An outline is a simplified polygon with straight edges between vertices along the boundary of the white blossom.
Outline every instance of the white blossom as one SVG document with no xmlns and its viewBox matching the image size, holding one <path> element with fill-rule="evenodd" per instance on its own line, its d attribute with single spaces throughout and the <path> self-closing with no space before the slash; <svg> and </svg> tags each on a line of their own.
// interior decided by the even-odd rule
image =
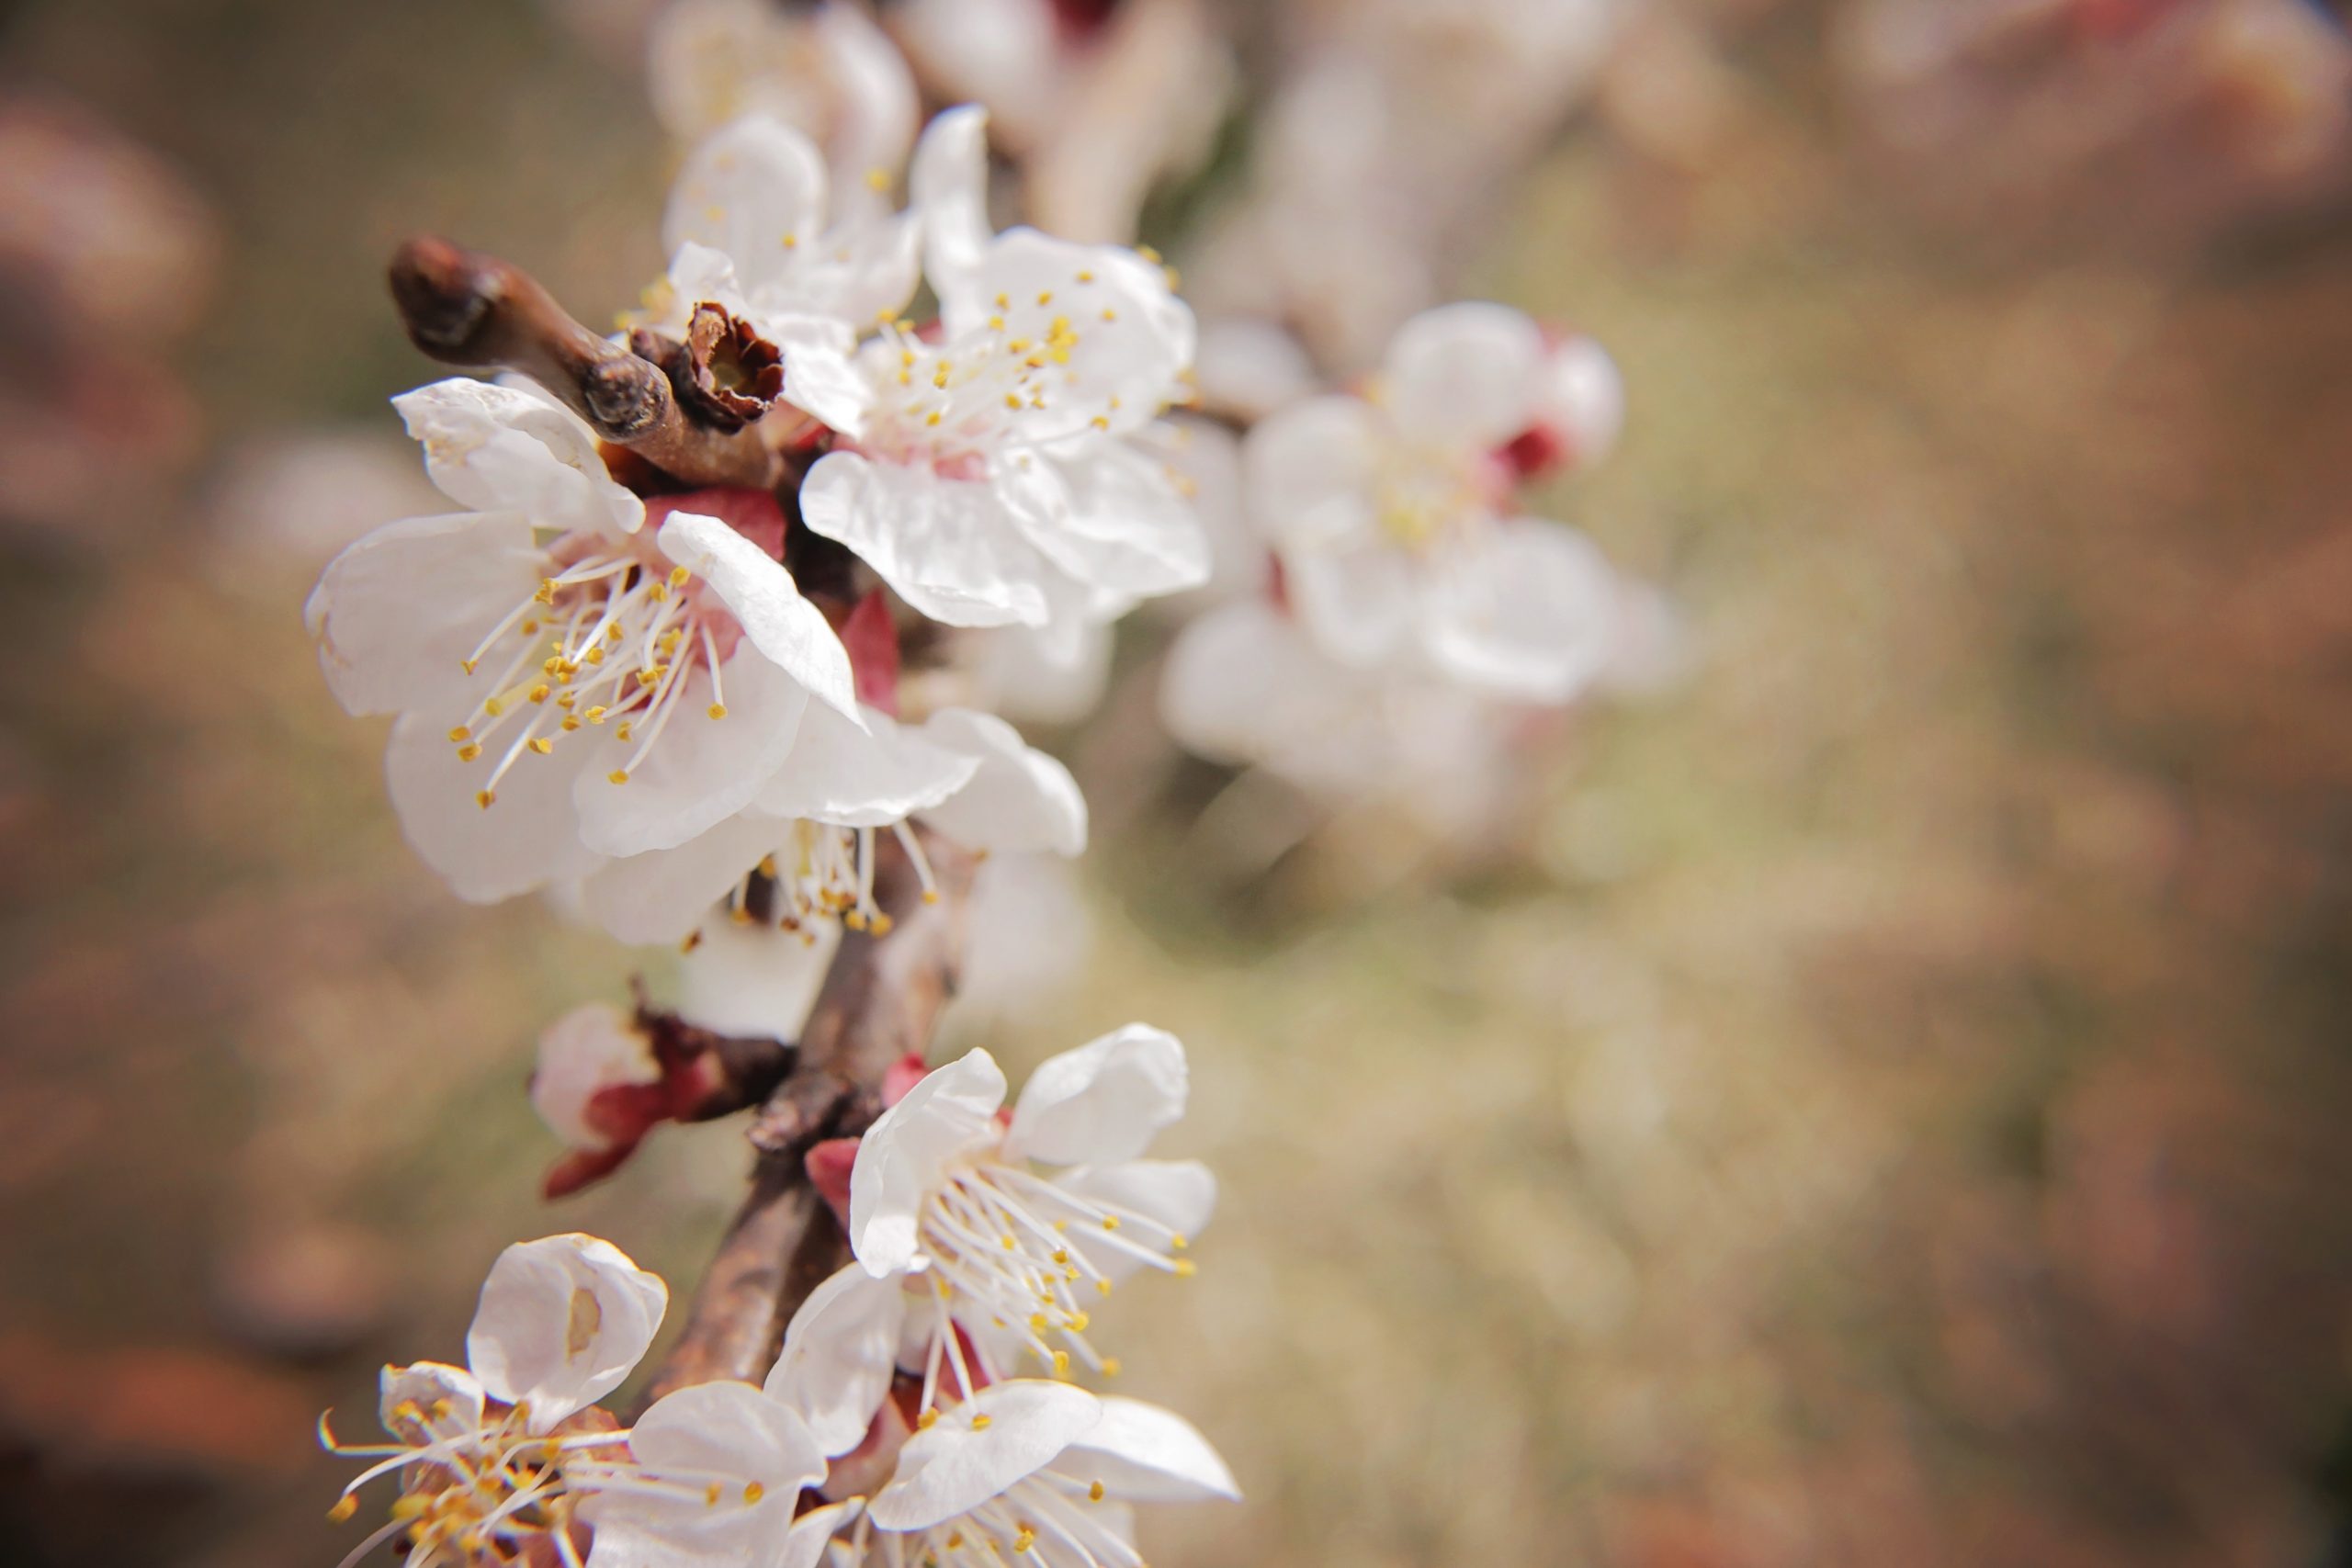
<svg viewBox="0 0 2352 1568">
<path fill-rule="evenodd" d="M 1105 1362 L 1088 1338 L 1090 1303 L 1141 1268 L 1189 1276 L 1193 1268 L 1182 1254 L 1215 1206 L 1216 1180 L 1201 1163 L 1141 1158 L 1156 1133 L 1182 1117 L 1188 1087 L 1182 1046 L 1166 1032 L 1136 1023 L 1047 1060 L 1031 1077 L 1009 1118 L 999 1118 L 1008 1085 L 989 1053 L 979 1049 L 926 1076 L 863 1136 L 852 1172 L 848 1229 L 858 1264 L 872 1278 L 901 1280 L 912 1332 L 927 1345 L 923 1404 L 930 1408 L 945 1371 L 959 1382 L 967 1375 L 951 1320 L 971 1337 L 993 1374 L 1024 1348 L 1060 1372 L 1076 1358 L 1099 1370 Z M 1039 1175 L 1032 1163 L 1061 1168 Z"/>
<path fill-rule="evenodd" d="M 1329 395 L 1290 406 L 1252 430 L 1245 449 L 1245 482 L 1250 512 L 1279 553 L 1288 601 L 1306 632 L 1336 660 L 1363 668 L 1430 671 L 1502 695 L 1537 703 L 1566 702 L 1598 675 L 1609 658 L 1616 579 L 1596 548 L 1575 529 L 1517 513 L 1511 445 L 1556 416 L 1552 358 L 1540 327 L 1500 305 L 1444 306 L 1406 323 L 1366 396 Z"/>
<path fill-rule="evenodd" d="M 485 903 L 591 873 L 602 860 L 682 846 L 743 810 L 784 766 L 811 711 L 854 731 L 863 726 L 842 644 L 772 551 L 718 518 L 679 508 L 648 529 L 643 502 L 607 477 L 586 423 L 535 391 L 457 378 L 396 399 L 443 491 L 474 510 L 390 524 L 354 544 L 327 567 L 305 610 L 332 690 L 352 713 L 397 713 L 387 765 L 392 800 L 412 843 L 465 899 Z"/>
<path fill-rule="evenodd" d="M 1120 247 L 1075 244 L 1022 228 L 993 235 L 986 223 L 983 116 L 970 107 L 944 114 L 925 132 L 912 168 L 913 196 L 923 229 L 924 272 L 941 303 L 936 336 L 895 322 L 850 355 L 808 348 L 785 395 L 837 432 L 836 448 L 812 468 L 800 495 L 807 525 L 848 546 L 917 611 L 949 625 L 1079 627 L 1112 617 L 1139 599 L 1192 585 L 1206 573 L 1206 550 L 1179 483 L 1155 454 L 1135 441 L 1177 394 L 1193 348 L 1193 321 L 1158 266 Z"/>
</svg>

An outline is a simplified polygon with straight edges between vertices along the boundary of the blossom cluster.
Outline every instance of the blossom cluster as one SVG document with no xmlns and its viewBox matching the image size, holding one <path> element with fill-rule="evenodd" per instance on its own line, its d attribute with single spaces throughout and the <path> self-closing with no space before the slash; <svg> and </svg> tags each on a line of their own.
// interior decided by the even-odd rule
<svg viewBox="0 0 2352 1568">
<path fill-rule="evenodd" d="M 1143 1271 L 1191 1274 L 1186 1250 L 1215 1206 L 1215 1179 L 1198 1163 L 1143 1158 L 1154 1135 L 1183 1113 L 1188 1075 L 1182 1046 L 1163 1032 L 1134 1024 L 1040 1065 L 1008 1113 L 1004 1075 L 984 1050 L 917 1077 L 862 1138 L 810 1151 L 809 1172 L 845 1225 L 854 1258 L 799 1306 L 763 1383 L 715 1381 L 663 1393 L 626 1428 L 603 1406 L 650 1348 L 667 1307 L 667 1287 L 605 1240 L 570 1234 L 510 1247 L 488 1274 L 461 1367 L 430 1361 L 385 1368 L 379 1386 L 383 1444 L 344 1445 L 322 1421 L 322 1438 L 334 1452 L 368 1461 L 335 1511 L 349 1518 L 367 1483 L 396 1474 L 401 1489 L 389 1518 L 346 1561 L 397 1539 L 411 1568 L 492 1560 L 596 1568 L 692 1568 L 1031 1562 L 1040 1568 L 1137 1568 L 1131 1504 L 1238 1497 L 1234 1478 L 1205 1437 L 1169 1410 L 1080 1387 L 1075 1371 L 1115 1376 L 1119 1362 L 1099 1350 L 1091 1316 L 1119 1283 Z"/>
</svg>

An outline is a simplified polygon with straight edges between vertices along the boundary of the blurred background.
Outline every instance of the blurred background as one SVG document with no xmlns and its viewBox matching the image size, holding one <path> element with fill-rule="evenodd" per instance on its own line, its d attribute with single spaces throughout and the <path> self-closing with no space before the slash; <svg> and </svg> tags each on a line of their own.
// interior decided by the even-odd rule
<svg viewBox="0 0 2352 1568">
<path fill-rule="evenodd" d="M 1053 740 L 1089 786 L 1098 829 L 1075 896 L 984 932 L 1042 963 L 952 1021 L 1020 1066 L 1136 1017 L 1193 1047 L 1196 1108 L 1169 1145 L 1216 1163 L 1226 1197 L 1193 1282 L 1136 1292 L 1114 1328 L 1133 1392 L 1176 1402 L 1225 1449 L 1250 1501 L 1145 1521 L 1156 1563 L 2310 1566 L 2352 1562 L 2352 54 L 2332 10 L 2298 0 L 1363 0 L 1225 11 L 1234 44 L 1197 148 L 1143 203 L 1143 230 L 1216 291 L 1248 294 L 1251 266 L 1219 249 L 1237 193 L 1330 194 L 1364 142 L 1284 95 L 1326 46 L 1419 63 L 1379 124 L 1411 150 L 1487 136 L 1477 181 L 1376 161 L 1363 188 L 1449 293 L 1501 299 L 1600 337 L 1631 389 L 1623 450 L 1557 505 L 1674 604 L 1689 647 L 1679 683 L 1532 736 L 1476 841 L 1441 840 L 1374 806 L 1257 843 L 1227 775 L 1179 757 L 1152 717 L 1159 629 L 1126 627 L 1102 712 Z M 0 681 L 0 1530 L 12 1564 L 331 1564 L 352 1542 L 323 1517 L 345 1469 L 315 1450 L 320 1409 L 368 1410 L 379 1362 L 456 1354 L 485 1266 L 511 1239 L 588 1228 L 687 1289 L 736 1200 L 748 1154 L 734 1126 L 669 1130 L 606 1186 L 550 1209 L 535 1195 L 553 1146 L 520 1092 L 538 1027 L 582 998 L 622 998 L 636 958 L 533 906 L 460 907 L 405 850 L 381 791 L 379 725 L 348 721 L 326 694 L 298 612 L 319 566 L 366 525 L 437 505 L 384 399 L 435 374 L 402 339 L 379 280 L 393 243 L 425 229 L 514 258 L 593 321 L 661 272 L 655 221 L 673 152 L 646 92 L 640 4 L 30 0 L 0 9 L 0 592 L 14 676 Z M 1315 256 L 1331 296 L 1382 288 L 1390 240 L 1342 233 Z M 1069 72 L 1116 5 L 1059 11 Z M 1363 322 L 1332 319 L 1319 347 L 1344 367 Z M 1327 128 L 1329 166 L 1290 156 Z"/>
</svg>

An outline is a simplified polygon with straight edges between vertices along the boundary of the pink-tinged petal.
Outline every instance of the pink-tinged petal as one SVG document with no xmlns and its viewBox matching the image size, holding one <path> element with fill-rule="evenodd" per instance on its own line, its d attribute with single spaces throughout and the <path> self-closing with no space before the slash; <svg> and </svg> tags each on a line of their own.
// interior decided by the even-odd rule
<svg viewBox="0 0 2352 1568">
<path fill-rule="evenodd" d="M 1091 1432 L 1102 1418 L 1097 1396 L 1071 1385 L 1037 1380 L 1015 1380 L 980 1390 L 971 1402 L 948 1408 L 930 1429 L 914 1434 L 901 1451 L 896 1477 L 867 1506 L 876 1526 L 893 1530 L 921 1530 L 970 1511 L 1049 1463 L 1073 1441 Z"/>
<path fill-rule="evenodd" d="M 868 709 L 861 730 L 823 708 L 812 708 L 804 719 L 790 758 L 757 795 L 758 810 L 777 818 L 803 818 L 846 827 L 880 827 L 895 823 L 948 798 L 966 786 L 982 764 L 979 758 L 933 742 L 918 730 L 902 728 L 885 714 Z"/>
<path fill-rule="evenodd" d="M 788 572 L 777 561 L 718 519 L 679 512 L 669 516 L 657 536 L 663 553 L 714 591 L 737 620 L 751 646 L 809 693 L 854 722 L 859 715 L 848 655 L 820 611 L 801 595 Z"/>
<path fill-rule="evenodd" d="M 789 825 L 748 815 L 734 817 L 672 849 L 653 851 L 605 862 L 585 880 L 582 892 L 586 914 L 617 940 L 634 944 L 673 943 L 681 941 L 713 917 L 715 907 L 767 855 L 789 840 Z M 696 1020 L 713 1028 L 723 1027 L 707 1020 Z"/>
<path fill-rule="evenodd" d="M 1001 1070 L 986 1050 L 976 1050 L 928 1075 L 865 1132 L 853 1174 L 850 1238 L 858 1261 L 876 1278 L 905 1272 L 917 1259 L 919 1212 L 949 1156 L 997 1135 L 996 1111 L 1002 1104 L 1007 1086 Z"/>
<path fill-rule="evenodd" d="M 688 155 L 672 188 L 662 224 L 662 244 L 669 253 L 688 243 L 711 247 L 730 258 L 742 287 L 754 295 L 789 276 L 801 245 L 814 246 L 826 226 L 827 175 L 819 153 L 807 136 L 779 119 L 752 114 L 725 126 L 702 141 Z"/>
<path fill-rule="evenodd" d="M 922 725 L 921 734 L 934 744 L 979 759 L 977 770 L 957 793 L 921 813 L 926 824 L 968 848 L 994 852 L 1043 852 L 1072 856 L 1082 852 L 1087 837 L 1087 810 L 1082 794 L 1064 764 L 1022 741 L 1017 731 L 999 717 L 965 709 L 945 707 Z"/>
<path fill-rule="evenodd" d="M 1625 412 L 1625 389 L 1623 376 L 1611 355 L 1594 339 L 1577 334 L 1554 345 L 1547 355 L 1535 410 L 1537 425 L 1552 432 L 1562 445 L 1561 458 L 1570 468 L 1583 469 L 1600 462 L 1613 450 L 1623 432 Z"/>
<path fill-rule="evenodd" d="M 1412 318 L 1398 330 L 1383 364 L 1383 400 L 1402 435 L 1418 445 L 1485 452 L 1501 446 L 1532 423 L 1546 349 L 1541 327 L 1520 311 L 1495 303 L 1465 302 L 1439 307 Z"/>
<path fill-rule="evenodd" d="M 1620 617 L 1615 574 L 1599 550 L 1584 536 L 1561 525 L 1519 518 L 1498 525 L 1478 543 L 1454 551 L 1436 568 L 1421 599 L 1420 636 L 1431 660 L 1449 675 L 1500 695 L 1537 703 L 1565 703 L 1585 689 L 1603 670 L 1616 643 Z"/>
<path fill-rule="evenodd" d="M 322 668 L 337 700 L 352 714 L 464 710 L 472 679 L 464 666 L 481 640 L 516 605 L 532 597 L 548 565 L 524 513 L 510 511 L 469 513 L 400 520 L 371 531 L 330 561 L 305 605 L 305 625 L 318 644 Z"/>
<path fill-rule="evenodd" d="M 1240 1492 L 1227 1466 L 1206 1438 L 1184 1419 L 1159 1406 L 1123 1397 L 1102 1396 L 1101 1420 L 1056 1461 L 1055 1470 L 1082 1482 L 1101 1481 L 1107 1494 L 1124 1502 L 1178 1503 L 1219 1499 L 1239 1501 Z"/>
<path fill-rule="evenodd" d="M 928 469 L 876 462 L 855 454 L 837 451 L 820 459 L 808 474 L 801 493 L 802 518 L 811 530 L 843 544 L 876 570 L 910 605 L 929 617 L 956 626 L 1043 625 L 1049 610 L 1042 578 L 1054 570 L 1026 539 L 1012 507 L 1027 502 L 1017 487 L 1025 479 L 947 479 Z"/>
<path fill-rule="evenodd" d="M 1068 1165 L 1125 1161 L 1140 1156 L 1159 1132 L 1182 1117 L 1188 1092 L 1187 1066 L 1182 1043 L 1164 1031 L 1136 1022 L 1046 1060 L 1032 1073 L 1018 1100 L 1006 1141 L 1007 1156 Z"/>
<path fill-rule="evenodd" d="M 858 1445 L 890 1388 L 896 1368 L 901 1322 L 905 1314 L 905 1292 L 899 1275 L 875 1278 L 853 1262 L 822 1282 L 796 1314 L 787 1328 L 781 1354 L 763 1384 L 767 1394 L 800 1412 L 822 1452 L 829 1456 L 845 1452 Z"/>
<path fill-rule="evenodd" d="M 424 445 L 428 474 L 446 495 L 478 511 L 519 510 L 541 527 L 622 535 L 635 532 L 642 522 L 643 503 L 606 472 L 594 432 L 572 412 L 536 390 L 457 377 L 416 389 L 392 400 L 410 434 Z"/>
<path fill-rule="evenodd" d="M 490 1271 L 468 1339 L 468 1362 L 491 1395 L 514 1404 L 529 1403 L 531 1431 L 542 1432 L 617 1387 L 647 1350 L 666 1310 L 667 1286 L 606 1241 L 570 1233 L 508 1247 Z"/>
<path fill-rule="evenodd" d="M 394 722 L 387 754 L 388 789 L 406 838 L 423 859 L 468 902 L 494 902 L 585 874 L 596 864 L 596 855 L 582 844 L 571 802 L 574 781 L 586 756 L 584 748 L 559 749 L 549 757 L 524 754 L 507 771 L 487 808 L 477 803 L 503 751 L 490 749 L 470 763 L 460 760 L 440 720 L 412 714 Z"/>
<path fill-rule="evenodd" d="M 598 853 L 618 858 L 675 849 L 724 824 L 749 805 L 791 753 L 810 694 L 788 673 L 745 644 L 721 668 L 724 716 L 711 716 L 716 696 L 709 671 L 698 665 L 685 674 L 665 727 L 647 750 L 644 719 L 637 719 L 633 735 L 624 741 L 612 723 L 564 738 L 573 745 L 594 737 L 573 791 L 582 840 Z"/>
</svg>

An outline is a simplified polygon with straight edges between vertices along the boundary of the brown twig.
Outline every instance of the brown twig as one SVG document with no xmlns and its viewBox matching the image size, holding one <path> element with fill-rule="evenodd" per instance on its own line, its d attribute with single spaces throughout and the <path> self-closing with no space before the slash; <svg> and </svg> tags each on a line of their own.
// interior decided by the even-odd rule
<svg viewBox="0 0 2352 1568">
<path fill-rule="evenodd" d="M 926 834 L 922 843 L 939 890 L 938 901 L 926 903 L 915 868 L 893 840 L 876 843 L 876 897 L 893 923 L 888 936 L 846 932 L 802 1035 L 797 1066 L 758 1111 L 751 1134 L 759 1152 L 748 1194 L 686 1311 L 684 1331 L 645 1392 L 648 1402 L 678 1388 L 722 1379 L 761 1382 L 778 1353 L 788 1320 L 817 1285 L 848 1259 L 847 1243 L 831 1212 L 810 1185 L 804 1164 L 808 1150 L 823 1138 L 857 1135 L 881 1112 L 883 1078 L 894 1061 L 927 1049 L 942 1007 L 955 991 L 962 958 L 973 857 Z"/>
<path fill-rule="evenodd" d="M 441 363 L 473 370 L 514 370 L 531 377 L 581 414 L 604 439 L 634 453 L 684 485 L 772 488 L 786 475 L 786 460 L 752 425 L 721 429 L 698 420 L 682 406 L 663 368 L 597 335 L 569 315 L 533 277 L 507 262 L 432 237 L 416 237 L 401 245 L 389 268 L 390 289 L 413 344 Z"/>
</svg>

